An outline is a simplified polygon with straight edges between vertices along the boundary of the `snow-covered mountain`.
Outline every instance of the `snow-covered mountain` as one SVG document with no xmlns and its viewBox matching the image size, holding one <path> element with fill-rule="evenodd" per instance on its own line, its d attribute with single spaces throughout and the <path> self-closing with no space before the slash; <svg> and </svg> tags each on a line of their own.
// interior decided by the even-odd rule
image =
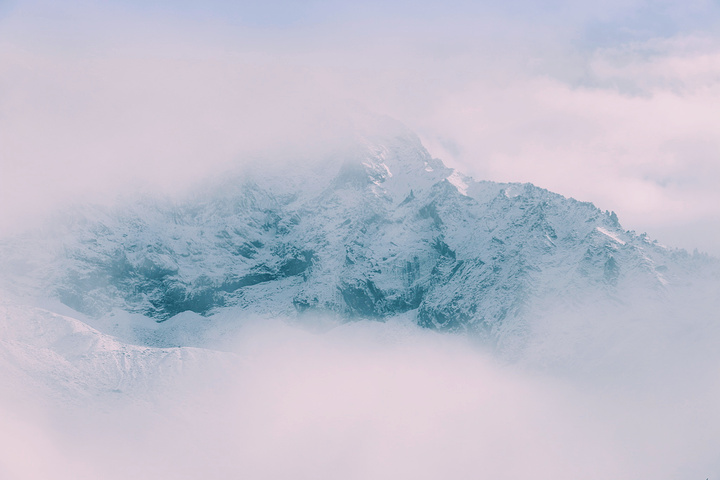
<svg viewBox="0 0 720 480">
<path fill-rule="evenodd" d="M 720 267 L 714 258 L 667 248 L 623 228 L 614 214 L 531 185 L 476 182 L 432 158 L 414 135 L 405 133 L 361 142 L 323 157 L 288 163 L 253 163 L 180 197 L 145 196 L 106 207 L 83 205 L 34 231 L 0 241 L 0 397 L 0 426 L 6 437 L 0 461 L 0 478 L 112 478 L 248 478 L 337 478 L 337 465 L 349 465 L 359 477 L 440 477 L 467 461 L 466 472 L 523 478 L 541 470 L 553 478 L 655 478 L 698 477 L 717 470 L 717 385 Z M 638 450 L 666 453 L 661 464 L 637 454 Z M 507 469 L 511 462 L 523 466 L 523 473 Z M 402 469 L 387 468 L 390 456 Z M 447 336 L 431 330 L 467 333 Z M 491 467 L 494 458 L 512 459 Z M 616 466 L 596 471 L 616 458 Z"/>
<path fill-rule="evenodd" d="M 718 272 L 717 262 L 707 257 L 669 249 L 621 227 L 615 214 L 528 184 L 506 184 L 472 180 L 431 157 L 414 134 L 404 133 L 390 138 L 365 140 L 352 147 L 310 162 L 248 167 L 180 199 L 150 198 L 113 208 L 87 207 L 69 214 L 60 225 L 5 241 L 0 248 L 7 289 L 18 294 L 53 297 L 77 311 L 97 319 L 118 310 L 145 315 L 161 322 L 187 311 L 206 316 L 228 307 L 250 314 L 293 316 L 305 312 L 329 312 L 345 318 L 384 318 L 401 314 L 411 315 L 419 325 L 439 330 L 466 331 L 505 343 L 523 334 L 534 318 L 559 308 L 579 308 L 592 302 L 623 303 L 639 296 L 662 299 L 673 286 L 686 284 L 703 269 Z"/>
<path fill-rule="evenodd" d="M 0 378 L 4 387 L 0 393 L 0 401 L 9 395 L 20 398 L 24 395 L 45 397 L 56 402 L 76 402 L 99 395 L 132 394 L 139 398 L 152 393 L 159 388 L 167 388 L 184 376 L 201 371 L 207 376 L 208 372 L 221 371 L 236 360 L 230 353 L 188 347 L 162 348 L 129 344 L 96 330 L 80 320 L 45 309 L 24 305 L 2 298 L 0 302 Z"/>
</svg>

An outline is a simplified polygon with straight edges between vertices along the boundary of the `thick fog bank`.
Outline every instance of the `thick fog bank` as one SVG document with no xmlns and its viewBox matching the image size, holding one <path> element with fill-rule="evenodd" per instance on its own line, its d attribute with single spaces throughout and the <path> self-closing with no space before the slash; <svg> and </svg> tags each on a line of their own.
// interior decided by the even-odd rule
<svg viewBox="0 0 720 480">
<path fill-rule="evenodd" d="M 693 311 L 686 317 L 674 317 L 679 312 L 649 308 L 625 318 L 560 318 L 539 324 L 523 356 L 512 364 L 498 359 L 468 338 L 422 330 L 406 320 L 350 323 L 327 329 L 275 320 L 245 320 L 232 341 L 225 337 L 224 352 L 196 348 L 193 355 L 167 356 L 159 364 L 147 361 L 158 349 L 124 357 L 151 380 L 133 389 L 131 383 L 113 391 L 98 387 L 108 372 L 83 377 L 81 388 L 58 400 L 59 389 L 25 385 L 25 392 L 3 392 L 1 409 L 0 477 L 9 479 L 158 478 L 336 479 L 427 478 L 569 479 L 712 478 L 720 474 L 719 356 L 712 347 L 720 337 L 716 321 L 708 312 Z M 29 370 L 7 351 L 21 341 L 3 342 L 3 385 L 19 384 L 19 370 Z M 59 373 L 48 369 L 44 374 L 49 385 Z M 66 347 L 67 341 L 48 345 L 53 352 Z"/>
</svg>

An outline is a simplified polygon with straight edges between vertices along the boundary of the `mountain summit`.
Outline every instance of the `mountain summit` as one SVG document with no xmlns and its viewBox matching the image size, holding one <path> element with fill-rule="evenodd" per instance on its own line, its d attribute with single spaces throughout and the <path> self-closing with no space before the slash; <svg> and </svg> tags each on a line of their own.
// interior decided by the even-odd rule
<svg viewBox="0 0 720 480">
<path fill-rule="evenodd" d="M 22 290 L 23 275 L 68 306 L 91 317 L 101 317 L 116 309 L 144 315 L 161 322 L 188 310 L 204 316 L 228 307 L 250 313 L 294 315 L 304 312 L 330 312 L 345 318 L 384 318 L 406 313 L 422 326 L 440 330 L 465 331 L 500 341 L 517 334 L 536 316 L 557 308 L 576 308 L 593 301 L 625 302 L 637 295 L 662 298 L 674 284 L 683 284 L 705 259 L 665 247 L 621 227 L 615 214 L 528 184 L 507 184 L 472 180 L 431 157 L 415 135 L 403 133 L 391 138 L 363 142 L 314 162 L 280 168 L 248 168 L 180 200 L 150 199 L 110 209 L 88 208 L 72 215 L 61 231 L 11 240 L 3 245 L 6 270 L 22 271 L 11 287 Z M 12 259 L 29 258 L 28 249 L 38 251 L 35 264 L 18 266 Z"/>
</svg>

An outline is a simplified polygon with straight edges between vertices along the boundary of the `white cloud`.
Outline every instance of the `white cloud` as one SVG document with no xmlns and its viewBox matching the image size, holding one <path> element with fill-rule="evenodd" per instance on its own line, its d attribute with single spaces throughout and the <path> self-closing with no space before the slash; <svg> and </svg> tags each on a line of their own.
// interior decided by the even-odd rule
<svg viewBox="0 0 720 480">
<path fill-rule="evenodd" d="M 538 27 L 524 31 L 522 22 L 490 9 L 488 18 L 476 15 L 482 8 L 465 18 L 441 14 L 433 31 L 422 15 L 400 23 L 394 15 L 374 24 L 364 14 L 357 23 L 343 15 L 341 24 L 324 23 L 280 30 L 239 27 L 209 18 L 194 22 L 185 17 L 165 17 L 97 6 L 64 22 L 42 19 L 30 8 L 4 20 L 5 32 L 0 43 L 2 93 L 0 99 L 2 226 L 10 225 L 65 198 L 93 192 L 94 198 L 111 195 L 139 182 L 154 188 L 172 189 L 259 152 L 313 151 L 310 146 L 328 143 L 348 131 L 350 104 L 393 116 L 421 134 L 432 153 L 479 179 L 526 181 L 618 212 L 625 227 L 659 236 L 662 242 L 719 253 L 717 233 L 720 229 L 718 105 L 720 101 L 720 48 L 714 38 L 693 34 L 614 45 L 604 49 L 575 47 L 571 40 L 590 17 L 605 21 L 642 8 L 641 2 L 631 8 L 617 4 L 599 12 L 587 5 L 574 7 L 570 25 L 553 34 L 553 23 L 545 17 Z"/>
<path fill-rule="evenodd" d="M 720 136 L 720 118 L 715 113 L 720 101 L 720 49 L 704 47 L 701 51 L 672 52 L 675 42 L 666 42 L 667 49 L 648 58 L 637 55 L 619 60 L 617 51 L 599 52 L 589 63 L 589 72 L 584 84 L 573 84 L 550 77 L 520 77 L 500 86 L 479 82 L 453 94 L 426 118 L 422 129 L 435 151 L 477 177 L 503 181 L 527 181 L 579 199 L 593 201 L 601 208 L 616 210 L 626 227 L 638 230 L 716 222 L 720 215 Z M 701 246 L 717 254 L 716 237 Z M 692 248 L 692 241 L 684 237 L 683 246 Z M 442 148 L 449 138 L 455 149 Z M 676 43 L 688 43 L 685 38 Z"/>
<path fill-rule="evenodd" d="M 596 323 L 596 315 L 553 319 L 538 324 L 533 346 L 525 364 L 503 364 L 464 338 L 427 331 L 400 321 L 351 323 L 318 335 L 275 321 L 246 322 L 225 362 L 202 363 L 201 350 L 190 356 L 168 356 L 183 363 L 162 362 L 149 372 L 141 354 L 126 359 L 137 364 L 118 366 L 155 380 L 148 389 L 132 389 L 132 378 L 124 378 L 125 392 L 100 392 L 93 389 L 106 379 L 80 376 L 89 395 L 63 393 L 56 399 L 40 396 L 27 384 L 21 408 L 0 396 L 0 406 L 12 415 L 2 417 L 0 467 L 12 478 L 166 478 L 371 478 L 498 478 L 577 479 L 683 478 L 717 474 L 718 390 L 712 382 L 717 356 L 714 347 L 718 332 L 704 317 L 676 317 L 664 311 L 657 317 L 650 308 L 641 318 L 628 315 Z M 578 349 L 551 368 L 545 367 L 558 350 Z M 57 369 L 45 372 L 46 387 L 53 385 Z M 32 452 L 38 463 L 14 449 L 13 444 Z M 691 312 L 700 314 L 709 304 L 706 299 Z M 4 386 L 15 378 L 2 368 Z M 569 341 L 568 335 L 582 335 L 581 341 Z M 684 318 L 685 329 L 679 329 L 678 318 Z M 32 363 L 14 363 L 26 370 Z M 38 398 L 45 408 L 32 407 Z M 649 323 L 656 331 L 646 336 Z"/>
</svg>

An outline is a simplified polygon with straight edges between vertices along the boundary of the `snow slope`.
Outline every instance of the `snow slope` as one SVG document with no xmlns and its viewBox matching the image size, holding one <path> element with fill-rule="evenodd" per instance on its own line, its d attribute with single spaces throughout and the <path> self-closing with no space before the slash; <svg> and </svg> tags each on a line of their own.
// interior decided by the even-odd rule
<svg viewBox="0 0 720 480">
<path fill-rule="evenodd" d="M 0 375 L 3 385 L 0 394 L 18 399 L 39 397 L 60 405 L 67 402 L 72 404 L 101 396 L 131 395 L 142 398 L 160 389 L 175 385 L 183 378 L 200 371 L 209 372 L 220 370 L 236 360 L 232 354 L 190 347 L 160 348 L 130 344 L 96 330 L 80 320 L 44 309 L 21 304 L 4 295 L 0 301 Z"/>
</svg>

